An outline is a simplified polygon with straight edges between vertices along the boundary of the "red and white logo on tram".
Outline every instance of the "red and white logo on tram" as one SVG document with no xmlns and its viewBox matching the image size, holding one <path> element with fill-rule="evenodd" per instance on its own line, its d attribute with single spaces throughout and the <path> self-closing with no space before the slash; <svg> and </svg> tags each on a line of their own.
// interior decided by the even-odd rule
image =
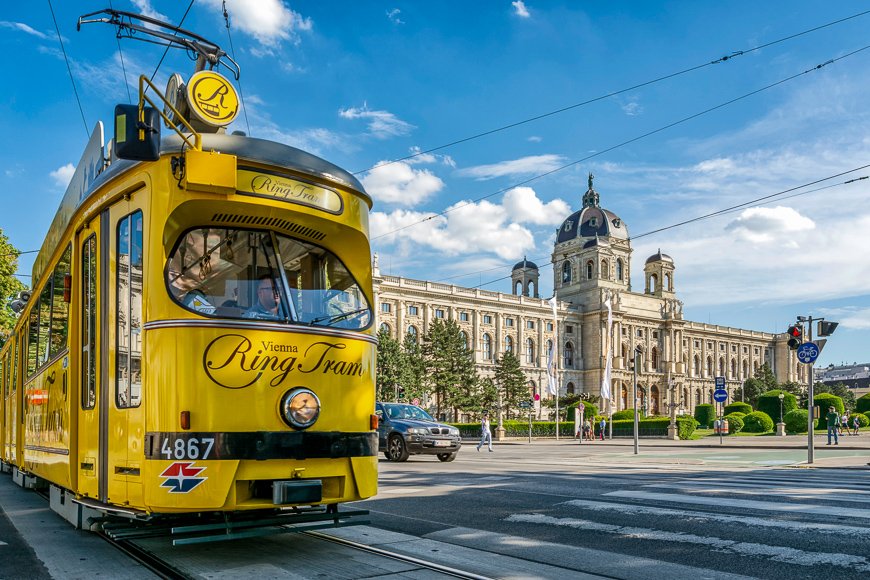
<svg viewBox="0 0 870 580">
<path fill-rule="evenodd" d="M 209 478 L 199 476 L 207 467 L 194 467 L 194 462 L 183 462 L 175 462 L 168 466 L 160 475 L 164 480 L 160 487 L 168 488 L 170 493 L 188 493 Z"/>
</svg>

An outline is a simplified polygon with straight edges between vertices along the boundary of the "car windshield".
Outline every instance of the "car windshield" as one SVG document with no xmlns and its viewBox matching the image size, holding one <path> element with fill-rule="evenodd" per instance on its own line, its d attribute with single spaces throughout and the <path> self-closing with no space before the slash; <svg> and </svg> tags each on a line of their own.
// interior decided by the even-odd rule
<svg viewBox="0 0 870 580">
<path fill-rule="evenodd" d="M 422 420 L 432 422 L 436 421 L 424 410 L 418 406 L 405 404 L 384 404 L 385 412 L 388 417 L 392 419 L 411 419 Z"/>
<path fill-rule="evenodd" d="M 183 235 L 170 257 L 166 271 L 167 285 L 174 300 L 188 310 L 210 317 L 251 319 L 359 330 L 369 326 L 373 318 L 369 304 L 362 290 L 343 263 L 332 253 L 321 247 L 272 232 L 227 228 L 197 228 Z"/>
</svg>

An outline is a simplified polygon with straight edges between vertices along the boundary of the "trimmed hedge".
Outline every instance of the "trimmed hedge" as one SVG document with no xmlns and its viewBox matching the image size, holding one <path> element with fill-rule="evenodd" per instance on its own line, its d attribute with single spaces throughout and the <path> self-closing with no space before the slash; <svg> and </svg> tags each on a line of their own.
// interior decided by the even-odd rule
<svg viewBox="0 0 870 580">
<path fill-rule="evenodd" d="M 772 431 L 774 427 L 774 423 L 768 414 L 761 411 L 756 411 L 746 415 L 744 419 L 744 425 L 743 429 L 745 432 L 756 433 L 763 433 Z"/>
<path fill-rule="evenodd" d="M 645 419 L 639 420 L 638 427 L 639 435 L 646 436 L 666 436 L 670 420 L 668 417 L 661 418 Z M 689 439 L 697 426 L 696 421 L 690 417 L 677 417 L 678 436 L 682 439 Z M 613 420 L 613 436 L 632 436 L 634 423 L 632 418 L 631 420 Z"/>
<path fill-rule="evenodd" d="M 560 409 L 560 413 L 564 413 L 564 415 L 559 415 L 565 417 L 567 421 L 573 422 L 574 418 L 574 409 L 579 407 L 581 403 L 584 407 L 584 414 L 583 412 L 584 419 L 591 419 L 599 415 L 599 409 L 595 404 L 585 401 L 580 401 L 570 405 L 564 409 Z"/>
<path fill-rule="evenodd" d="M 819 416 L 817 419 L 816 429 L 827 430 L 827 416 L 829 407 L 832 406 L 836 408 L 837 413 L 841 415 L 844 413 L 845 409 L 842 399 L 838 396 L 828 393 L 821 393 L 814 396 L 814 405 L 819 407 Z"/>
<path fill-rule="evenodd" d="M 805 409 L 794 409 L 785 415 L 784 420 L 787 433 L 806 433 L 808 428 L 808 411 Z"/>
<path fill-rule="evenodd" d="M 724 419 L 728 421 L 729 427 L 729 434 L 734 434 L 739 432 L 743 429 L 744 425 L 744 420 L 745 414 L 736 412 L 725 416 Z"/>
<path fill-rule="evenodd" d="M 853 427 L 853 418 L 857 417 L 859 421 L 859 427 L 865 427 L 870 426 L 870 418 L 865 414 L 859 413 L 855 413 L 849 416 L 849 421 L 848 426 L 851 430 Z"/>
<path fill-rule="evenodd" d="M 707 428 L 711 428 L 716 418 L 716 411 L 714 405 L 708 404 L 700 404 L 695 406 L 694 417 L 701 426 L 705 426 Z"/>
<path fill-rule="evenodd" d="M 870 419 L 870 411 L 866 412 L 864 414 L 868 419 L 869 421 Z"/>
<path fill-rule="evenodd" d="M 757 403 L 757 410 L 766 413 L 775 423 L 779 421 L 780 415 L 780 402 L 779 398 L 780 392 L 784 394 L 782 405 L 782 418 L 789 412 L 798 408 L 797 400 L 795 396 L 791 393 L 779 390 L 771 390 L 759 396 Z"/>
<path fill-rule="evenodd" d="M 856 411 L 859 413 L 865 413 L 870 412 L 870 393 L 864 395 L 856 400 Z"/>
<path fill-rule="evenodd" d="M 729 415 L 735 412 L 739 412 L 745 415 L 753 412 L 753 408 L 750 404 L 743 402 L 734 402 L 729 404 L 724 407 L 724 411 L 725 415 Z"/>
<path fill-rule="evenodd" d="M 633 420 L 635 411 L 632 407 L 632 409 L 626 409 L 618 411 L 613 414 L 613 421 L 624 420 Z"/>
</svg>

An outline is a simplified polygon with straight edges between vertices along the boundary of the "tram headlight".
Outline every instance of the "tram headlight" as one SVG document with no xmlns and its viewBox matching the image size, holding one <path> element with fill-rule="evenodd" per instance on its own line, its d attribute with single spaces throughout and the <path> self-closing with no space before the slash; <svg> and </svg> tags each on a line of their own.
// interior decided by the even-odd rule
<svg viewBox="0 0 870 580">
<path fill-rule="evenodd" d="M 307 388 L 298 387 L 291 390 L 284 394 L 281 400 L 280 408 L 282 419 L 290 426 L 297 429 L 305 429 L 312 426 L 315 423 L 319 416 L 321 404 L 314 392 Z"/>
</svg>

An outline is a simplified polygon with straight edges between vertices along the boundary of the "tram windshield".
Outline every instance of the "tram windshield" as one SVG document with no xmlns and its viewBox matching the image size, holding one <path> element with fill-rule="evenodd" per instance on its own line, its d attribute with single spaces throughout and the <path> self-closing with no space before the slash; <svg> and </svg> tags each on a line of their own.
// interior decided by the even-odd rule
<svg viewBox="0 0 870 580">
<path fill-rule="evenodd" d="M 272 232 L 225 228 L 202 228 L 189 231 L 183 236 L 170 257 L 166 272 L 168 288 L 174 300 L 187 309 L 209 317 L 264 320 L 348 329 L 362 329 L 368 327 L 372 319 L 371 309 L 363 292 L 343 263 L 332 253 L 321 247 Z"/>
</svg>

